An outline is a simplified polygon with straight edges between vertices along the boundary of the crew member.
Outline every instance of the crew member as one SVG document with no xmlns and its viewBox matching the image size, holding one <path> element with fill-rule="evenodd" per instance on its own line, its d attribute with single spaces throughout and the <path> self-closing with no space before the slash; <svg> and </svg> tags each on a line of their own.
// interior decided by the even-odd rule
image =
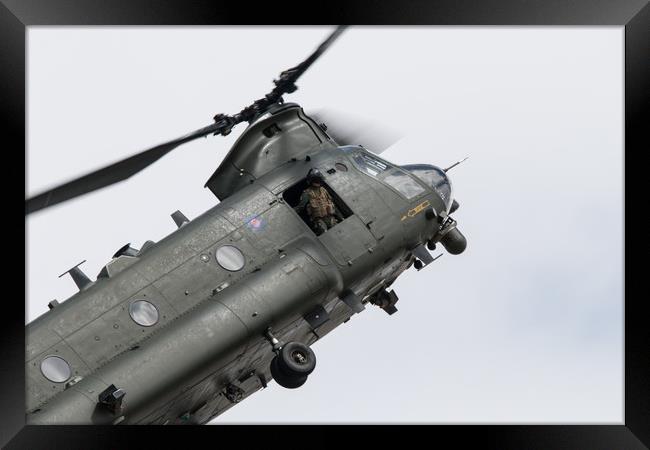
<svg viewBox="0 0 650 450">
<path fill-rule="evenodd" d="M 323 185 L 323 179 L 321 173 L 315 170 L 310 170 L 307 177 L 308 186 L 301 195 L 299 203 L 295 208 L 299 213 L 304 208 L 311 221 L 312 228 L 318 236 L 335 225 L 341 220 L 340 216 L 329 193 Z"/>
</svg>

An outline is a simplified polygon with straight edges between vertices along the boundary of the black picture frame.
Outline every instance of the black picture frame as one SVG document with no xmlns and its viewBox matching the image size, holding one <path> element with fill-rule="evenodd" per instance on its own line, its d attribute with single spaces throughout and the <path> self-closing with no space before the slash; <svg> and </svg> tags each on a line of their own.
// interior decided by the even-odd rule
<svg viewBox="0 0 650 450">
<path fill-rule="evenodd" d="M 506 0 L 447 0 L 443 1 L 411 0 L 399 2 L 349 1 L 299 3 L 290 1 L 261 4 L 171 0 L 148 1 L 50 0 L 0 0 L 0 93 L 0 106 L 5 132 L 5 168 L 13 167 L 10 156 L 21 146 L 25 149 L 26 27 L 34 25 L 203 25 L 279 23 L 287 25 L 305 23 L 316 25 L 338 23 L 355 24 L 480 25 L 570 25 L 574 26 L 617 25 L 625 27 L 625 217 L 625 304 L 625 415 L 623 425 L 550 425 L 432 426 L 425 429 L 427 442 L 436 443 L 451 438 L 455 446 L 472 443 L 481 447 L 501 448 L 575 448 L 632 449 L 650 447 L 650 333 L 647 325 L 647 295 L 640 294 L 643 265 L 632 261 L 643 247 L 642 220 L 632 220 L 632 212 L 648 207 L 640 185 L 644 177 L 640 176 L 642 151 L 649 148 L 644 117 L 648 110 L 650 38 L 650 8 L 647 0 Z M 4 288 L 0 376 L 2 410 L 0 424 L 0 446 L 8 448 L 115 448 L 146 443 L 147 448 L 152 445 L 152 432 L 142 428 L 124 427 L 25 426 L 24 403 L 24 307 L 11 287 Z M 392 437 L 404 441 L 403 427 L 363 427 L 382 438 Z M 324 444 L 330 435 L 336 443 L 342 440 L 339 430 L 324 433 L 311 426 L 302 426 L 299 434 L 317 436 Z M 291 432 L 257 426 L 252 428 L 266 436 L 259 442 L 281 441 Z M 217 427 L 220 438 L 242 436 L 242 431 L 236 427 Z M 18 249 L 14 252 L 5 251 L 5 266 L 18 270 L 15 259 Z M 3 179 L 9 192 L 16 190 L 16 181 L 6 175 Z M 246 432 L 244 444 L 253 446 L 253 434 Z M 15 281 L 5 272 L 5 286 L 15 286 Z M 308 16 L 291 16 L 290 11 L 305 11 Z M 18 222 L 7 217 L 5 224 Z M 157 436 L 167 439 L 168 431 Z"/>
</svg>

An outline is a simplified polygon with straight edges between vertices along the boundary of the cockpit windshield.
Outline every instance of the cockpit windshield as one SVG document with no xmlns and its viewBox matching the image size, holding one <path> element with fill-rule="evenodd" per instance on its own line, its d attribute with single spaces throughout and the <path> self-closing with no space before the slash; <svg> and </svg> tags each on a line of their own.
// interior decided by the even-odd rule
<svg viewBox="0 0 650 450">
<path fill-rule="evenodd" d="M 351 156 L 355 166 L 365 173 L 388 185 L 410 200 L 423 193 L 426 190 L 406 172 L 400 168 L 396 167 L 385 161 L 360 149 L 359 147 L 344 147 L 343 150 L 348 152 L 356 150 Z"/>
<path fill-rule="evenodd" d="M 405 197 L 410 200 L 414 198 L 426 190 L 405 172 L 397 168 L 392 168 L 387 171 L 384 177 L 383 175 L 382 181 L 395 189 Z"/>
<path fill-rule="evenodd" d="M 425 189 L 406 172 L 414 175 L 420 180 L 431 187 L 440 197 L 449 211 L 453 200 L 451 183 L 444 170 L 436 166 L 425 164 L 411 164 L 397 167 L 373 154 L 369 153 L 359 146 L 340 146 L 340 150 L 348 153 L 357 168 L 363 172 L 389 185 L 405 197 L 410 200 L 423 193 Z"/>
<path fill-rule="evenodd" d="M 376 177 L 388 169 L 389 167 L 387 164 L 371 155 L 361 152 L 360 152 L 353 155 L 352 157 L 355 163 L 359 169 L 371 176 Z"/>
<path fill-rule="evenodd" d="M 448 209 L 450 208 L 452 201 L 452 189 L 450 181 L 445 172 L 438 167 L 432 165 L 420 164 L 412 164 L 401 166 L 403 169 L 407 170 L 432 187 L 438 194 L 444 202 Z"/>
</svg>

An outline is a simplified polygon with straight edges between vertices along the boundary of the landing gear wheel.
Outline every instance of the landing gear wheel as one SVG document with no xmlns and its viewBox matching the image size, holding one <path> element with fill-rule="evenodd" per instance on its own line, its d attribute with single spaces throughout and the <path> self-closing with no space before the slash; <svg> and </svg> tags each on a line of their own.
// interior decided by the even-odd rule
<svg viewBox="0 0 650 450">
<path fill-rule="evenodd" d="M 277 356 L 272 359 L 270 366 L 270 370 L 274 380 L 281 386 L 285 388 L 292 389 L 297 388 L 303 385 L 306 381 L 308 377 L 307 375 L 297 376 L 296 375 L 292 376 L 284 373 L 278 366 L 279 357 Z"/>
<path fill-rule="evenodd" d="M 296 376 L 306 376 L 312 373 L 315 368 L 316 362 L 316 358 L 314 353 L 308 346 L 298 342 L 289 342 L 282 347 L 278 356 L 278 365 L 279 369 L 289 375 Z"/>
<path fill-rule="evenodd" d="M 272 359 L 270 367 L 272 376 L 282 387 L 293 389 L 301 386 L 306 382 L 308 375 L 312 373 L 315 368 L 316 362 L 315 353 L 307 346 L 298 342 L 289 342 L 282 347 L 277 355 Z"/>
</svg>

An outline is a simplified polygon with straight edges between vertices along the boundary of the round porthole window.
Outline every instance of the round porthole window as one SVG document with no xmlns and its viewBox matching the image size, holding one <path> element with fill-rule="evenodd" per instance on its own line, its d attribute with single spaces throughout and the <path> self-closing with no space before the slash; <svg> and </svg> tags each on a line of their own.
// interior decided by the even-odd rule
<svg viewBox="0 0 650 450">
<path fill-rule="evenodd" d="M 68 380 L 71 375 L 71 370 L 69 365 L 63 358 L 56 356 L 47 356 L 41 363 L 41 372 L 50 381 L 58 383 L 62 383 Z"/>
<path fill-rule="evenodd" d="M 342 163 L 337 162 L 336 164 L 335 162 L 335 168 L 340 171 L 345 172 L 347 172 L 348 169 L 346 165 Z"/>
<path fill-rule="evenodd" d="M 245 260 L 244 256 L 241 251 L 237 248 L 228 244 L 217 249 L 216 254 L 216 258 L 219 265 L 223 268 L 229 271 L 238 271 L 243 268 L 245 264 Z"/>
<path fill-rule="evenodd" d="M 132 319 L 138 324 L 146 327 L 155 325 L 157 322 L 159 317 L 157 308 L 150 302 L 143 300 L 138 300 L 130 304 L 129 309 L 129 313 Z"/>
</svg>

